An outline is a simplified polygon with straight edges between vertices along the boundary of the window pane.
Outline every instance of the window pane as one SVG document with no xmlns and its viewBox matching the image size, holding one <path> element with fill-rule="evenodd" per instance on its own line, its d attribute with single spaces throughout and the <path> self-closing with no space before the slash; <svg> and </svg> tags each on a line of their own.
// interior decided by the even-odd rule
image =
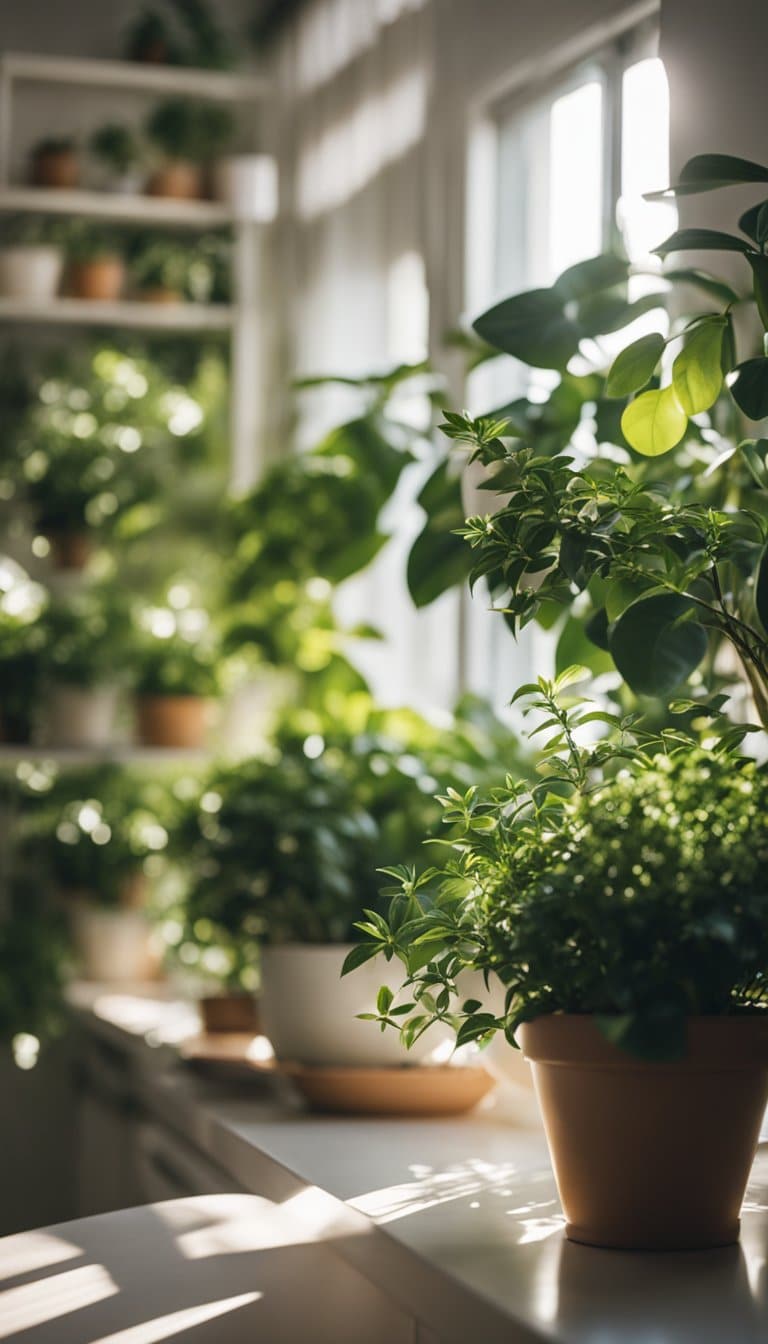
<svg viewBox="0 0 768 1344">
<path fill-rule="evenodd" d="M 644 202 L 642 194 L 666 186 L 669 181 L 669 91 L 663 64 L 658 58 L 641 60 L 624 71 L 622 89 L 621 196 L 618 207 L 618 216 L 630 260 L 646 261 L 651 250 L 676 228 L 677 212 L 673 204 Z"/>
<path fill-rule="evenodd" d="M 602 112 L 603 91 L 599 81 L 591 80 L 553 101 L 550 118 L 549 282 L 570 265 L 601 252 L 603 207 L 602 174 L 603 151 Z"/>
</svg>

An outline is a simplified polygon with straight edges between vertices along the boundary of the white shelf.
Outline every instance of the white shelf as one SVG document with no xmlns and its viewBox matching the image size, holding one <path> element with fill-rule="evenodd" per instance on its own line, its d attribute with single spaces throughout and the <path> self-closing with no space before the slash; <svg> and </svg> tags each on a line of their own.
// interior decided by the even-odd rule
<svg viewBox="0 0 768 1344">
<path fill-rule="evenodd" d="M 8 53 L 1 58 L 0 71 L 10 79 L 42 83 L 59 83 L 85 86 L 127 89 L 154 95 L 180 95 L 229 102 L 255 101 L 267 95 L 269 84 L 263 77 L 164 65 L 123 61 L 70 58 L 24 53 Z"/>
<path fill-rule="evenodd" d="M 144 747 L 136 745 L 118 745 L 103 749 L 64 747 L 49 747 L 0 744 L 0 766 L 7 765 L 13 766 L 23 762 L 54 763 L 62 767 L 93 766 L 101 764 L 146 765 L 202 764 L 211 759 L 209 753 L 205 749 Z"/>
<path fill-rule="evenodd" d="M 32 187 L 0 187 L 0 212 L 24 212 L 87 217 L 120 222 L 175 227 L 205 228 L 225 226 L 233 221 L 232 213 L 224 203 L 206 200 L 182 200 L 144 195 L 123 195 L 119 193 Z"/>
<path fill-rule="evenodd" d="M 222 331 L 231 329 L 234 318 L 234 310 L 226 304 L 205 305 L 189 302 L 161 304 L 132 300 L 109 302 L 92 301 L 73 298 L 59 298 L 48 304 L 38 304 L 0 297 L 0 321 L 21 322 L 52 325 L 108 326 L 128 329 L 188 332 Z"/>
</svg>

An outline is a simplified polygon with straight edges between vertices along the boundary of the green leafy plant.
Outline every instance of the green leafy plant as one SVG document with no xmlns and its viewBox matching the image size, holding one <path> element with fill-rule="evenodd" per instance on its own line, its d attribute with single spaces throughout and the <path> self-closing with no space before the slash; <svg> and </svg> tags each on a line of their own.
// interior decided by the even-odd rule
<svg viewBox="0 0 768 1344">
<path fill-rule="evenodd" d="M 173 238 L 154 239 L 141 245 L 134 251 L 131 261 L 131 274 L 135 288 L 140 292 L 155 289 L 170 291 L 179 297 L 198 302 L 229 301 L 230 243 L 216 234 L 198 239 L 194 246 Z"/>
<path fill-rule="evenodd" d="M 158 104 L 149 115 L 145 129 L 149 140 L 169 159 L 204 163 L 223 152 L 233 133 L 233 120 L 230 112 L 222 106 L 174 97 Z"/>
<path fill-rule="evenodd" d="M 65 1024 L 63 991 L 68 964 L 67 943 L 60 915 L 42 902 L 39 886 L 20 875 L 11 880 L 6 896 L 8 904 L 0 928 L 0 1042 L 9 1049 L 19 1068 L 29 1069 L 36 1064 L 41 1047 L 62 1030 Z"/>
<path fill-rule="evenodd" d="M 0 608 L 0 678 L 3 688 L 0 716 L 0 737 L 9 742 L 20 743 L 29 742 L 32 733 L 35 711 L 40 697 L 42 665 L 44 656 L 45 633 L 43 624 L 33 616 L 15 616 Z"/>
<path fill-rule="evenodd" d="M 387 870 L 394 881 L 387 919 L 373 908 L 357 926 L 366 938 L 347 958 L 346 971 L 379 954 L 399 957 L 405 967 L 403 1002 L 380 1001 L 378 1021 L 397 1028 L 409 1045 L 436 1019 L 452 1023 L 460 1045 L 502 1031 L 512 1045 L 519 1023 L 553 1012 L 592 1014 L 607 1036 L 626 1049 L 648 1057 L 671 1057 L 682 1051 L 686 1016 L 764 1010 L 768 1001 L 768 890 L 766 886 L 768 773 L 738 753 L 729 727 L 706 751 L 685 733 L 645 734 L 635 715 L 621 720 L 567 692 L 586 672 L 576 667 L 551 683 L 543 680 L 519 689 L 542 720 L 534 731 L 550 733 L 542 754 L 539 779 L 532 787 L 509 777 L 501 789 L 450 791 L 440 799 L 451 837 L 437 846 L 443 858 L 421 873 L 403 866 Z M 469 970 L 502 982 L 504 1011 L 462 994 L 461 975 Z M 607 735 L 589 743 L 596 724 Z"/>
<path fill-rule="evenodd" d="M 5 217 L 0 223 L 0 246 L 56 246 L 66 242 L 68 235 L 68 224 L 59 218 L 42 215 L 31 215 L 20 213 Z"/>
<path fill-rule="evenodd" d="M 140 161 L 141 153 L 136 134 L 127 126 L 117 123 L 107 123 L 95 131 L 90 137 L 89 146 L 91 153 L 117 175 L 125 174 Z"/>
<path fill-rule="evenodd" d="M 120 766 L 107 765 L 82 771 L 29 772 L 30 783 L 22 782 L 22 793 L 18 804 L 17 827 L 22 861 L 54 892 L 83 896 L 96 903 L 114 907 L 127 897 L 129 885 L 140 879 L 158 876 L 169 841 L 177 807 L 167 779 L 155 772 L 147 774 Z"/>
<path fill-rule="evenodd" d="M 209 640 L 191 640 L 177 633 L 167 638 L 151 638 L 146 636 L 140 641 L 134 657 L 135 673 L 135 689 L 138 695 L 163 696 L 161 695 L 212 697 L 218 692 L 217 659 Z"/>
<path fill-rule="evenodd" d="M 127 37 L 126 54 L 128 59 L 191 66 L 203 69 L 228 69 L 234 64 L 234 46 L 217 21 L 210 7 L 199 0 L 172 0 L 169 4 L 159 9 L 144 9 L 130 28 Z"/>
<path fill-rule="evenodd" d="M 42 669 L 46 681 L 85 688 L 118 685 L 126 680 L 126 661 L 130 648 L 127 604 L 121 589 L 105 583 L 82 588 L 67 595 L 58 595 L 53 598 L 39 621 L 42 638 Z"/>
<path fill-rule="evenodd" d="M 96 260 L 106 258 L 121 257 L 125 248 L 125 244 L 118 230 L 102 225 L 96 225 L 84 220 L 71 221 L 66 240 L 68 260 L 76 264 L 83 264 Z"/>
<path fill-rule="evenodd" d="M 763 237 L 759 203 L 739 218 L 743 237 L 699 229 L 679 230 L 656 250 L 664 257 L 688 248 L 722 249 L 743 255 L 750 270 L 751 295 L 696 268 L 675 267 L 665 273 L 672 295 L 643 295 L 640 311 L 626 296 L 627 263 L 599 257 L 571 269 L 550 288 L 510 298 L 476 320 L 475 329 L 486 345 L 529 363 L 557 370 L 560 379 L 544 403 L 522 398 L 481 417 L 447 413 L 443 430 L 487 470 L 482 487 L 503 499 L 500 508 L 452 527 L 472 547 L 466 562 L 472 584 L 483 581 L 514 634 L 531 620 L 558 625 L 564 649 L 601 671 L 614 665 L 633 692 L 665 697 L 693 676 L 714 686 L 719 675 L 733 683 L 739 664 L 762 722 L 768 724 L 768 521 L 765 440 L 745 437 L 743 416 L 759 419 L 768 408 L 768 357 L 737 355 L 733 316 L 737 307 L 753 310 L 765 328 Z M 768 168 L 726 156 L 706 155 L 690 161 L 672 192 L 687 194 L 729 184 L 768 181 Z M 617 355 L 609 370 L 599 337 L 624 326 L 632 315 L 668 303 L 675 314 L 668 334 L 648 332 Z M 417 602 L 441 592 L 445 584 L 422 564 L 410 583 Z M 571 362 L 576 354 L 594 365 L 589 373 L 573 373 Z M 726 645 L 733 651 L 730 666 L 720 652 Z M 699 308 L 715 299 L 718 311 Z M 692 293 L 699 309 L 690 315 Z M 440 532 L 431 516 L 426 527 Z"/>
</svg>

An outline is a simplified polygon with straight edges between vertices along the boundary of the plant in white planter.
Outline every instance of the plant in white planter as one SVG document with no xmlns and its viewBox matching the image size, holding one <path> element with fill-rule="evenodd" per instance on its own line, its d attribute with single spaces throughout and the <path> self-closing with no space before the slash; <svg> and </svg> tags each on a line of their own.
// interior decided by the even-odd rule
<svg viewBox="0 0 768 1344">
<path fill-rule="evenodd" d="M 358 1013 L 375 1010 L 379 975 L 340 982 L 340 971 L 358 918 L 377 898 L 375 869 L 404 851 L 414 852 L 419 837 L 440 815 L 428 791 L 435 780 L 431 769 L 450 767 L 452 779 L 460 779 L 463 752 L 480 768 L 493 734 L 467 721 L 457 727 L 454 752 L 434 745 L 443 735 L 415 715 L 363 710 L 357 734 L 333 725 L 325 732 L 285 733 L 274 755 L 215 774 L 207 783 L 198 808 L 179 836 L 190 876 L 184 915 L 183 957 L 210 969 L 219 964 L 224 974 L 255 989 L 257 964 L 260 960 L 262 1021 L 279 1058 L 311 1064 L 359 1065 L 408 1063 L 408 1056 L 399 1042 L 356 1018 Z M 517 757 L 511 736 L 498 731 L 496 766 L 501 756 Z M 423 1040 L 416 1058 L 427 1058 L 441 1039 L 439 1033 Z M 320 728 L 320 721 L 309 715 L 310 728 Z"/>
<path fill-rule="evenodd" d="M 142 181 L 141 171 L 142 151 L 138 138 L 132 129 L 120 123 L 108 123 L 96 129 L 89 141 L 89 148 L 92 154 L 102 165 L 105 171 L 107 188 L 121 194 L 137 194 L 141 191 Z"/>
<path fill-rule="evenodd" d="M 36 216 L 17 216 L 4 223 L 0 233 L 0 297 L 28 303 L 42 304 L 51 302 L 58 294 L 64 265 L 63 232 L 61 223 Z"/>
<path fill-rule="evenodd" d="M 168 843 L 171 795 L 166 782 L 155 774 L 146 777 L 121 767 L 106 766 L 86 771 L 66 772 L 51 778 L 41 792 L 35 775 L 36 796 L 31 788 L 20 818 L 21 844 L 29 859 L 65 906 L 81 973 L 95 981 L 140 981 L 156 976 L 160 962 L 147 910 L 150 884 L 158 875 Z"/>
<path fill-rule="evenodd" d="M 45 630 L 44 676 L 46 685 L 43 731 L 45 746 L 102 749 L 115 745 L 116 717 L 120 692 L 125 682 L 127 616 L 119 591 L 104 587 L 88 588 L 54 599 L 41 619 Z"/>
<path fill-rule="evenodd" d="M 388 918 L 373 916 L 359 926 L 367 938 L 347 961 L 347 970 L 380 954 L 403 964 L 402 1002 L 382 1000 L 380 1020 L 396 1028 L 407 1044 L 436 1022 L 453 1024 L 459 1044 L 501 1032 L 530 1059 L 571 1239 L 621 1247 L 687 1248 L 727 1244 L 738 1236 L 738 1215 L 768 1096 L 768 773 L 723 742 L 706 752 L 680 732 L 655 737 L 563 694 L 576 675 L 572 669 L 558 684 L 527 688 L 551 733 L 538 783 L 444 796 L 445 821 L 455 830 L 441 862 L 417 876 L 413 869 L 395 870 Z M 501 979 L 507 992 L 504 1009 L 494 1014 L 477 998 L 457 1006 L 457 983 L 467 970 Z M 611 735 L 594 745 L 580 745 L 593 723 L 608 721 Z"/>
</svg>

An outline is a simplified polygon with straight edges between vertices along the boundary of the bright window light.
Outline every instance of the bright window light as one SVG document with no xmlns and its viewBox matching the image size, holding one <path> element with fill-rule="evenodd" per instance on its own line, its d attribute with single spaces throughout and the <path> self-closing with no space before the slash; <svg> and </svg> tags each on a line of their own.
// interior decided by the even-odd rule
<svg viewBox="0 0 768 1344">
<path fill-rule="evenodd" d="M 630 260 L 641 262 L 646 261 L 653 249 L 676 228 L 677 212 L 673 204 L 644 201 L 643 194 L 666 186 L 670 179 L 669 158 L 669 95 L 667 79 L 662 62 L 656 58 L 648 58 L 634 64 L 624 72 L 622 82 L 621 195 L 618 205 L 618 216 Z"/>
<path fill-rule="evenodd" d="M 554 100 L 550 115 L 550 172 L 549 245 L 551 280 L 571 264 L 600 253 L 602 241 L 602 169 L 603 147 L 602 109 L 603 93 L 598 80 L 591 80 Z"/>
</svg>

